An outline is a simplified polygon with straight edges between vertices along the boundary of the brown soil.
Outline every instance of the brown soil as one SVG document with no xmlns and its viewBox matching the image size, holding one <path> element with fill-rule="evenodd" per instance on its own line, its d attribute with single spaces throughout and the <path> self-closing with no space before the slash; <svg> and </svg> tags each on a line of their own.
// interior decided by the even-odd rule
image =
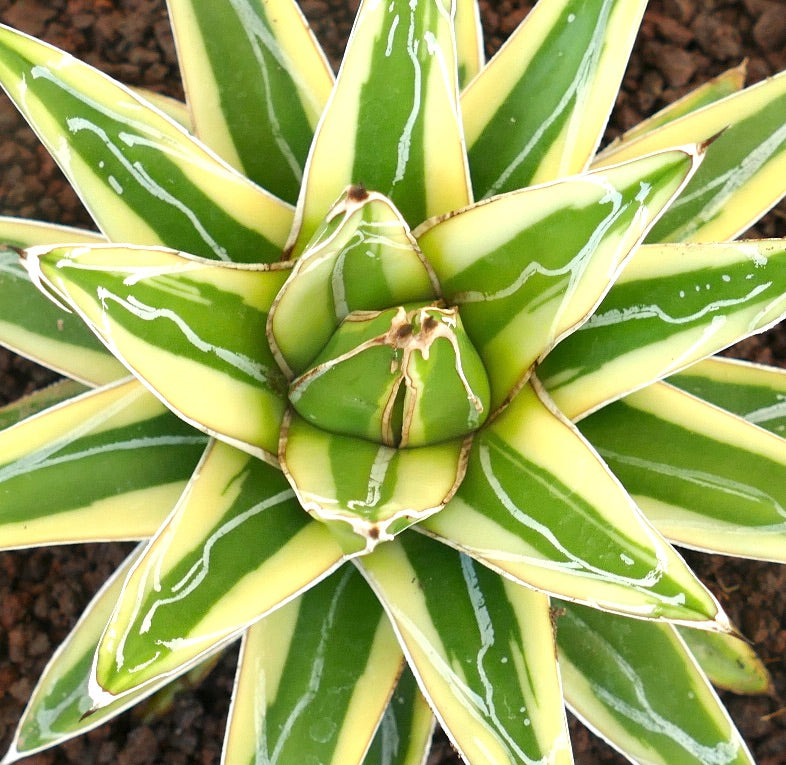
<svg viewBox="0 0 786 765">
<path fill-rule="evenodd" d="M 748 58 L 750 82 L 786 68 L 786 3 L 782 0 L 652 0 L 609 130 L 610 137 L 717 73 Z M 0 554 L 0 752 L 5 748 L 39 671 L 92 595 L 130 548 L 115 543 Z M 68 49 L 124 81 L 182 96 L 163 0 L 0 0 L 0 20 Z M 685 553 L 767 664 L 774 678 L 771 695 L 749 698 L 721 694 L 761 765 L 785 765 L 786 756 L 786 567 Z M 181 691 L 168 712 L 151 721 L 135 711 L 59 748 L 26 760 L 33 765 L 116 763 L 120 765 L 218 763 L 236 652 L 231 649 L 200 688 Z M 89 218 L 50 158 L 5 99 L 0 99 L 0 213 L 89 226 Z M 335 63 L 342 50 L 357 0 L 307 0 L 303 5 Z M 54 375 L 8 353 L 0 352 L 0 402 L 11 400 L 52 380 Z M 513 0 L 481 0 L 489 55 L 495 51 L 532 5 Z M 732 354 L 786 366 L 786 332 L 780 328 L 735 347 Z M 626 761 L 572 719 L 571 727 L 578 765 L 607 765 Z M 755 228 L 755 236 L 786 236 L 786 210 L 782 205 Z M 438 734 L 429 765 L 459 762 L 442 735 Z"/>
</svg>

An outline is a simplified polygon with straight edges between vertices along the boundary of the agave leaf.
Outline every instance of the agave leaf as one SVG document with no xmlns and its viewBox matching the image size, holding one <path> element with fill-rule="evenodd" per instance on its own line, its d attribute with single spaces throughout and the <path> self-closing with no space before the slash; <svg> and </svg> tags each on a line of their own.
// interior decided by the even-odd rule
<svg viewBox="0 0 786 765">
<path fill-rule="evenodd" d="M 671 541 L 691 548 L 750 558 L 786 562 L 786 444 L 784 440 L 665 383 L 655 383 L 604 408 L 579 423 L 582 432 L 596 448 L 654 526 Z"/>
<path fill-rule="evenodd" d="M 296 4 L 290 0 L 231 0 L 222 4 L 209 0 L 168 0 L 169 13 L 178 49 L 178 57 L 196 135 L 228 162 L 251 179 L 280 198 L 293 203 L 297 200 L 303 168 L 315 126 L 333 85 L 333 75 L 325 58 Z"/>
<path fill-rule="evenodd" d="M 650 234 L 648 242 L 680 241 L 704 242 L 729 240 L 738 236 L 754 223 L 786 193 L 782 179 L 786 170 L 786 126 L 783 116 L 786 111 L 786 71 L 767 80 L 700 109 L 603 154 L 596 168 L 683 143 L 706 141 L 722 132 L 709 149 L 705 161 L 681 196 L 669 209 Z"/>
<path fill-rule="evenodd" d="M 173 415 L 135 380 L 114 384 L 64 401 L 0 432 L 0 546 L 7 548 L 74 542 L 138 539 L 150 536 L 172 509 L 205 448 L 206 439 Z"/>
<path fill-rule="evenodd" d="M 726 765 L 755 765 L 742 739 L 710 685 L 671 625 L 629 619 L 564 602 L 556 629 L 560 667 L 567 700 L 571 708 L 584 722 L 632 761 L 658 765 L 705 765 L 709 762 L 722 762 Z"/>
<path fill-rule="evenodd" d="M 212 442 L 177 507 L 147 547 L 127 579 L 97 651 L 90 691 L 97 708 L 149 683 L 192 666 L 205 655 L 239 635 L 251 623 L 326 576 L 343 557 L 324 525 L 311 521 L 298 505 L 282 473 L 261 461 L 219 442 Z"/>
<path fill-rule="evenodd" d="M 716 633 L 684 627 L 678 627 L 677 631 L 701 668 L 715 686 L 730 690 L 739 694 L 759 694 L 768 692 L 771 687 L 771 678 L 765 666 L 748 643 L 743 639 L 732 634 Z"/>
<path fill-rule="evenodd" d="M 713 404 L 728 410 L 750 422 L 782 437 L 786 436 L 786 370 L 764 366 L 727 358 L 714 357 L 699 362 L 668 378 L 669 383 Z"/>
<path fill-rule="evenodd" d="M 361 185 L 390 197 L 410 226 L 469 203 L 471 199 L 458 106 L 452 0 L 392 0 L 388 2 L 362 1 L 334 89 L 315 136 L 298 205 L 296 237 L 289 242 L 296 254 L 301 252 L 321 222 L 325 212 L 346 186 Z"/>
<path fill-rule="evenodd" d="M 420 692 L 415 679 L 409 668 L 405 666 L 389 704 L 386 709 L 370 747 L 363 761 L 363 765 L 423 765 L 429 752 L 435 720 L 430 708 Z"/>
<path fill-rule="evenodd" d="M 575 420 L 626 394 L 681 369 L 779 321 L 786 311 L 786 240 L 759 240 L 720 244 L 651 245 L 639 249 L 589 321 L 555 347 L 539 367 L 538 375 L 561 410 Z"/>
<path fill-rule="evenodd" d="M 347 566 L 251 627 L 244 638 L 222 763 L 226 765 L 243 765 L 279 762 L 342 765 L 361 762 L 393 692 L 403 663 L 402 652 L 381 606 L 359 573 L 352 566 Z"/>
<path fill-rule="evenodd" d="M 359 438 L 332 434 L 311 425 L 296 414 L 289 412 L 285 421 L 279 456 L 282 468 L 294 487 L 302 507 L 317 518 L 327 523 L 345 547 L 348 554 L 363 554 L 371 551 L 381 541 L 389 540 L 408 526 L 439 511 L 452 496 L 464 473 L 469 439 L 455 439 L 432 445 L 403 449 L 393 448 Z"/>
<path fill-rule="evenodd" d="M 480 20 L 478 4 L 473 0 L 455 0 L 454 22 L 459 89 L 463 89 L 478 73 L 484 65 L 484 57 L 482 31 Z"/>
<path fill-rule="evenodd" d="M 410 665 L 448 735 L 465 760 L 475 765 L 531 762 L 568 763 L 572 761 L 554 656 L 554 645 L 547 597 L 504 580 L 468 558 L 421 535 L 409 533 L 380 548 L 357 563 L 381 599 L 405 649 Z"/>
<path fill-rule="evenodd" d="M 7 765 L 31 754 L 60 744 L 69 739 L 82 734 L 113 718 L 126 709 L 159 690 L 169 680 L 161 680 L 141 690 L 90 714 L 91 699 L 88 693 L 88 681 L 94 653 L 100 637 L 122 588 L 124 578 L 141 551 L 141 545 L 114 573 L 89 604 L 67 638 L 59 646 L 41 675 L 20 721 L 9 749 L 2 761 L 3 765 Z"/>
<path fill-rule="evenodd" d="M 747 70 L 746 61 L 709 80 L 648 118 L 638 123 L 614 141 L 595 157 L 598 164 L 607 154 L 611 155 L 625 145 L 644 136 L 654 133 L 665 125 L 737 92 L 743 88 Z"/>
<path fill-rule="evenodd" d="M 106 238 L 99 233 L 83 229 L 60 225 L 47 222 L 6 216 L 0 216 L 0 243 L 6 247 L 15 247 L 21 249 L 36 245 L 72 243 L 96 244 L 106 242 Z"/>
<path fill-rule="evenodd" d="M 649 618 L 667 618 L 711 629 L 727 629 L 727 621 L 716 601 L 664 539 L 650 526 L 609 469 L 571 423 L 554 410 L 541 391 L 525 385 L 501 415 L 475 437 L 465 478 L 452 501 L 438 514 L 424 521 L 419 527 L 500 572 L 539 590 L 606 610 Z"/>
<path fill-rule="evenodd" d="M 60 380 L 46 387 L 24 396 L 0 408 L 0 429 L 6 429 L 48 408 L 86 392 L 89 388 L 83 384 L 70 380 Z"/>
<path fill-rule="evenodd" d="M 293 218 L 290 206 L 256 186 L 219 159 L 163 113 L 114 80 L 52 46 L 5 27 L 0 27 L 0 83 L 42 140 L 84 202 L 102 232 L 111 240 L 148 245 L 166 245 L 212 259 L 260 262 L 278 260 Z"/>
<path fill-rule="evenodd" d="M 458 305 L 468 333 L 484 361 L 492 387 L 492 409 L 498 408 L 525 380 L 533 363 L 562 337 L 587 319 L 610 285 L 612 277 L 661 212 L 676 195 L 700 161 L 701 151 L 675 150 L 662 153 L 604 171 L 500 196 L 434 223 L 430 222 L 414 231 L 421 248 L 435 270 L 447 303 Z"/>
<path fill-rule="evenodd" d="M 28 277 L 15 252 L 0 250 L 0 333 L 0 341 L 6 347 L 37 362 L 90 385 L 100 385 L 127 375 L 125 369 L 103 347 L 77 317 L 66 313 L 45 299 Z M 106 240 L 101 235 L 86 231 L 40 222 L 0 216 L 0 244 L 14 248 L 66 242 L 95 244 Z"/>
<path fill-rule="evenodd" d="M 141 98 L 147 101 L 184 128 L 190 133 L 193 133 L 193 128 L 191 115 L 187 104 L 177 99 L 143 87 L 129 86 L 130 90 L 135 93 Z"/>
<path fill-rule="evenodd" d="M 91 247 L 37 248 L 26 251 L 25 264 L 35 281 L 72 306 L 114 354 L 179 415 L 198 428 L 272 462 L 277 449 L 280 422 L 284 411 L 285 382 L 264 338 L 268 309 L 289 273 L 286 264 L 251 266 L 223 264 L 163 249 L 108 245 Z"/>
<path fill-rule="evenodd" d="M 268 334 L 273 351 L 281 367 L 299 375 L 325 345 L 344 318 L 355 310 L 378 310 L 417 301 L 430 302 L 439 295 L 436 279 L 399 212 L 385 196 L 353 187 L 346 191 L 331 209 L 303 255 L 295 264 L 291 274 L 271 308 Z"/>
<path fill-rule="evenodd" d="M 615 100 L 647 0 L 541 0 L 482 72 L 462 94 L 461 104 L 475 196 L 480 199 L 584 171 L 596 149 Z M 672 142 L 677 146 L 689 141 Z"/>
</svg>

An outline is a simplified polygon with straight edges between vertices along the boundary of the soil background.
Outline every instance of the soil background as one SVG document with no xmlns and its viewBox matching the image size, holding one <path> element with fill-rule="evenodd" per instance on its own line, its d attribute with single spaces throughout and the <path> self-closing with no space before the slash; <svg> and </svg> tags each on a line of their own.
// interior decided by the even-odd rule
<svg viewBox="0 0 786 765">
<path fill-rule="evenodd" d="M 786 68 L 786 0 L 651 0 L 608 132 L 610 138 L 712 76 L 747 59 L 749 83 Z M 50 548 L 0 554 L 0 752 L 4 752 L 39 672 L 100 585 L 131 549 L 130 545 L 113 544 Z M 66 49 L 125 82 L 182 97 L 174 48 L 163 0 L 0 0 L 0 20 Z M 200 687 L 181 690 L 163 714 L 151 716 L 149 706 L 132 712 L 58 748 L 24 760 L 31 765 L 96 764 L 135 765 L 208 765 L 218 763 L 237 650 L 232 647 Z M 773 677 L 771 694 L 747 698 L 725 693 L 720 694 L 761 765 L 786 765 L 786 567 L 685 552 L 688 559 L 765 661 Z M 0 95 L 0 213 L 90 227 L 90 219 L 49 156 L 6 99 Z M 304 0 L 303 7 L 335 66 L 339 62 L 356 8 L 356 0 Z M 55 379 L 52 373 L 0 350 L 0 403 L 8 402 Z M 488 56 L 494 52 L 533 5 L 513 0 L 481 0 Z M 737 345 L 728 353 L 786 367 L 786 331 L 781 327 Z M 577 765 L 608 765 L 627 762 L 571 718 L 571 728 Z M 758 224 L 752 236 L 786 236 L 786 207 L 781 205 Z M 447 765 L 460 762 L 441 733 L 437 733 L 429 765 Z"/>
</svg>

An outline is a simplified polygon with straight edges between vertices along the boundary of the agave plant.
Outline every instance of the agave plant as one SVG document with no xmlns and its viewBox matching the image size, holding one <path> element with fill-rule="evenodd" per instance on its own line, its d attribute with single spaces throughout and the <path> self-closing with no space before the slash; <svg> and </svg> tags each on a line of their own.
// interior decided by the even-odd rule
<svg viewBox="0 0 786 765">
<path fill-rule="evenodd" d="M 144 540 L 92 602 L 42 674 L 4 763 L 86 731 L 209 661 L 232 640 L 243 639 L 223 763 L 423 764 L 436 718 L 467 763 L 570 763 L 564 704 L 634 763 L 752 763 L 752 758 L 710 684 L 751 692 L 767 688 L 767 672 L 671 544 L 774 561 L 786 561 L 782 371 L 707 357 L 786 314 L 786 240 L 733 241 L 786 193 L 786 73 L 744 90 L 739 69 L 718 77 L 596 154 L 646 2 L 641 0 L 542 0 L 485 67 L 473 0 L 363 0 L 336 80 L 317 43 L 291 0 L 168 0 L 188 104 L 129 89 L 63 52 L 9 28 L 0 29 L 0 82 L 65 172 L 96 222 L 97 232 L 2 218 L 1 342 L 71 378 L 2 410 L 0 540 L 5 548 L 101 540 Z"/>
</svg>

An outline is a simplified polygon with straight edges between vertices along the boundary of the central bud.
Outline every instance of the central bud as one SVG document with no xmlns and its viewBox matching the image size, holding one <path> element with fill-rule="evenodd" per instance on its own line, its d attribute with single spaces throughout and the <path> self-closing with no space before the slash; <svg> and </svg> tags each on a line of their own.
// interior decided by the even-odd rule
<svg viewBox="0 0 786 765">
<path fill-rule="evenodd" d="M 464 331 L 457 309 L 441 307 L 432 303 L 403 306 L 377 311 L 354 311 L 344 319 L 306 371 L 294 379 L 290 386 L 290 402 L 299 415 L 313 425 L 329 432 L 355 436 L 398 448 L 422 446 L 463 436 L 476 430 L 487 418 L 489 410 L 489 383 L 481 360 Z"/>
</svg>

